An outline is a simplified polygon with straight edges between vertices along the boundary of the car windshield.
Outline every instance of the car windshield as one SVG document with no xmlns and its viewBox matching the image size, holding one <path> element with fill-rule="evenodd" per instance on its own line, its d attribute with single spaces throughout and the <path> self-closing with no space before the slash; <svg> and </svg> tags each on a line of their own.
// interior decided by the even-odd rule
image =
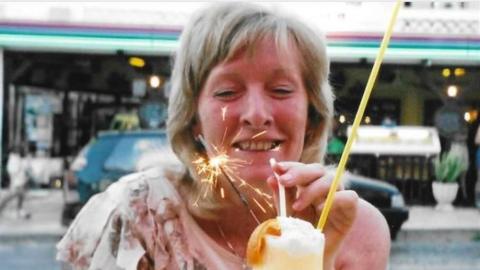
<svg viewBox="0 0 480 270">
<path fill-rule="evenodd" d="M 105 162 L 104 167 L 104 171 L 120 171 L 131 172 L 135 171 L 136 164 L 142 155 L 154 152 L 161 151 L 167 143 L 165 134 L 153 134 L 134 134 L 127 136 L 122 136 L 114 147 L 113 150 Z"/>
<path fill-rule="evenodd" d="M 103 174 L 102 169 L 104 162 L 108 157 L 112 151 L 118 140 L 117 137 L 119 136 L 106 135 L 104 136 L 99 136 L 98 138 L 91 140 L 87 146 L 85 151 L 81 151 L 79 155 L 79 159 L 81 162 L 81 157 L 85 154 L 83 165 L 82 164 L 76 174 L 79 180 L 83 182 L 90 183 L 98 182 L 102 178 Z"/>
</svg>

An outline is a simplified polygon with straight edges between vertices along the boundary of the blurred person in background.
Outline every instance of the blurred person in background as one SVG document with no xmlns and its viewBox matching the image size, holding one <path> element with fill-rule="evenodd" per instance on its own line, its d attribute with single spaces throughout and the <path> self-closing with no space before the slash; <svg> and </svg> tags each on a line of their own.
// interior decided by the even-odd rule
<svg viewBox="0 0 480 270">
<path fill-rule="evenodd" d="M 26 196 L 27 186 L 29 182 L 30 159 L 30 155 L 25 155 L 25 150 L 21 147 L 14 147 L 13 151 L 10 151 L 7 163 L 7 172 L 9 176 L 10 180 L 10 184 L 8 193 L 2 198 L 0 198 L 0 214 L 2 214 L 9 203 L 15 199 L 17 199 L 16 214 L 18 218 L 26 219 L 30 218 L 31 214 L 24 209 L 24 201 Z"/>
</svg>

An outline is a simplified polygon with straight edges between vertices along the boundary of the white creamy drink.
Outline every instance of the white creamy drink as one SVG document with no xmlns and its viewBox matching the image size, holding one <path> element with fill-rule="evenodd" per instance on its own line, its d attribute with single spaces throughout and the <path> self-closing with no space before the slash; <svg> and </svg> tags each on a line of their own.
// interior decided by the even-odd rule
<svg viewBox="0 0 480 270">
<path fill-rule="evenodd" d="M 313 227 L 310 223 L 300 219 L 289 217 L 276 217 L 280 227 L 280 235 L 265 234 L 265 240 L 261 252 L 261 259 L 251 266 L 255 270 L 290 270 L 297 269 L 308 270 L 312 269 L 319 270 L 323 269 L 324 236 L 321 232 Z"/>
</svg>

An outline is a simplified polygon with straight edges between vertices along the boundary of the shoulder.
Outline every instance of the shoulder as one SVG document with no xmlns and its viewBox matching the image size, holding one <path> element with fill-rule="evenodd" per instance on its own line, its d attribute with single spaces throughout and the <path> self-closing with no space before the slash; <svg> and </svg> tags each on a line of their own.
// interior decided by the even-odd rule
<svg viewBox="0 0 480 270">
<path fill-rule="evenodd" d="M 77 216 L 62 239 L 57 245 L 57 259 L 70 262 L 75 268 L 94 267 L 101 269 L 108 264 L 125 265 L 125 263 L 138 261 L 145 251 L 140 242 L 132 237 L 132 232 L 129 232 L 129 227 L 139 220 L 143 222 L 144 214 L 148 214 L 148 209 L 158 208 L 160 204 L 165 203 L 165 197 L 177 202 L 178 198 L 176 191 L 169 178 L 177 174 L 172 174 L 163 168 L 153 168 L 148 170 L 135 173 L 123 177 L 109 186 L 107 190 L 92 197 L 82 209 Z M 127 253 L 128 261 L 124 259 Z M 122 258 L 118 255 L 122 253 Z"/>
<path fill-rule="evenodd" d="M 342 247 L 337 261 L 338 269 L 370 269 L 375 270 L 386 269 L 390 252 L 390 247 L 391 243 L 388 225 L 384 217 L 379 210 L 364 200 L 359 200 L 359 206 L 355 222 Z"/>
<path fill-rule="evenodd" d="M 145 194 L 149 198 L 153 196 L 165 198 L 165 197 L 172 198 L 176 196 L 176 186 L 183 175 L 184 170 L 180 167 L 155 167 L 145 170 L 127 175 L 121 178 L 110 186 L 105 192 L 112 195 L 110 196 L 118 198 L 122 201 L 132 197 L 137 197 L 141 194 Z"/>
</svg>

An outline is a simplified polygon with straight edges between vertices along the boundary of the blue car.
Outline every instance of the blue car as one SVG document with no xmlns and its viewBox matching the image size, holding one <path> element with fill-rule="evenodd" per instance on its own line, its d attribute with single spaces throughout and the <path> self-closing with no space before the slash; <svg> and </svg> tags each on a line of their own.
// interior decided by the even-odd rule
<svg viewBox="0 0 480 270">
<path fill-rule="evenodd" d="M 79 210 L 88 200 L 93 195 L 103 191 L 112 183 L 116 181 L 123 176 L 139 170 L 139 162 L 143 156 L 147 156 L 150 154 L 158 154 L 165 150 L 168 143 L 165 131 L 161 130 L 132 130 L 130 131 L 109 131 L 101 132 L 84 147 L 72 163 L 69 172 L 64 179 L 65 205 L 62 216 L 62 223 L 67 226 L 75 216 Z M 143 164 L 141 169 L 148 168 Z"/>
<path fill-rule="evenodd" d="M 88 145 L 85 153 L 86 165 L 75 173 L 77 181 L 80 200 L 83 204 L 94 194 L 105 190 L 108 185 L 125 175 L 136 171 L 136 164 L 140 157 L 147 152 L 162 149 L 167 143 L 166 136 L 163 131 L 140 130 L 142 131 L 103 132 Z"/>
</svg>

